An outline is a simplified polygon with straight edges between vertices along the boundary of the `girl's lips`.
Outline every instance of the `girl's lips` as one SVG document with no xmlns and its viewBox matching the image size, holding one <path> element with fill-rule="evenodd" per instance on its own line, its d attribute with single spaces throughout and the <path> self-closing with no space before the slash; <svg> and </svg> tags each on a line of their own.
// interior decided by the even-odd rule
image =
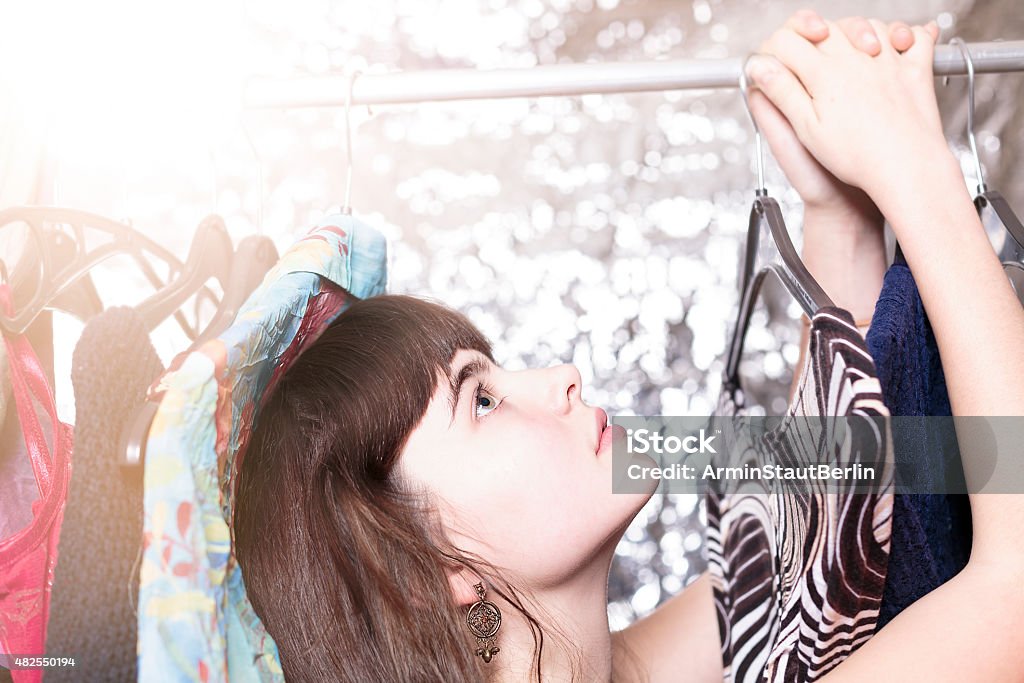
<svg viewBox="0 0 1024 683">
<path fill-rule="evenodd" d="M 604 450 L 611 447 L 613 440 L 617 438 L 623 438 L 627 435 L 625 429 L 619 425 L 609 424 L 602 433 L 597 452 L 599 454 Z"/>
<path fill-rule="evenodd" d="M 595 426 L 596 430 L 598 444 L 595 448 L 595 453 L 599 448 L 601 436 L 609 421 L 606 411 L 600 408 L 597 408 L 594 414 L 596 422 Z"/>
</svg>

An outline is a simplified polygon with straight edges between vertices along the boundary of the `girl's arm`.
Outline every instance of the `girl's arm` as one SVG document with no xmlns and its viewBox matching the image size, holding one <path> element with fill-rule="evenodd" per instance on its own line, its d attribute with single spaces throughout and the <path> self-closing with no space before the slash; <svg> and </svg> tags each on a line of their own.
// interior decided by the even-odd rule
<svg viewBox="0 0 1024 683">
<path fill-rule="evenodd" d="M 785 28 L 770 39 L 768 49 L 786 68 L 766 59 L 752 65 L 752 78 L 792 124 L 798 136 L 816 158 L 843 181 L 863 188 L 890 222 L 913 271 L 940 350 L 954 417 L 1024 415 L 1024 313 L 979 222 L 958 165 L 946 146 L 934 97 L 932 35 L 915 28 L 916 44 L 901 55 L 886 44 L 879 56 L 865 60 L 836 30 L 817 47 Z M 1024 495 L 971 493 L 975 543 L 968 566 L 959 575 L 912 605 L 823 680 L 832 683 L 867 680 L 992 681 L 1020 680 L 1024 662 Z M 968 486 L 977 491 L 979 462 L 992 455 L 992 448 L 958 420 L 958 434 Z M 999 458 L 1019 458 L 1020 444 L 997 443 Z"/>
<path fill-rule="evenodd" d="M 751 111 L 775 159 L 803 201 L 804 209 L 802 259 L 811 274 L 836 305 L 850 312 L 857 324 L 871 320 L 887 266 L 884 239 L 884 219 L 872 200 L 860 189 L 841 181 L 820 164 L 801 143 L 785 116 L 758 90 L 748 93 Z M 873 57 L 880 53 L 883 39 L 900 50 L 908 50 L 914 43 L 913 29 L 901 22 L 893 22 L 876 35 L 875 27 L 868 20 L 856 17 L 839 20 L 836 25 L 860 52 Z M 791 16 L 785 26 L 813 43 L 820 42 L 828 36 L 828 24 L 818 15 L 808 9 Z M 793 376 L 790 393 L 791 399 L 798 386 L 807 350 L 809 321 L 804 315 L 799 358 Z"/>
<path fill-rule="evenodd" d="M 836 304 L 850 310 L 857 320 L 871 316 L 886 268 L 881 215 L 863 192 L 836 179 L 807 152 L 783 115 L 760 93 L 750 92 L 750 107 L 778 163 L 803 200 L 805 209 L 803 258 L 809 269 Z M 647 664 L 648 683 L 674 683 L 680 680 L 714 683 L 722 681 L 721 645 L 709 574 L 704 574 L 652 613 L 612 636 L 616 647 L 628 650 Z M 865 54 L 877 54 L 881 35 L 865 20 L 849 19 L 837 25 Z M 816 13 L 805 10 L 794 14 L 785 25 L 811 41 L 821 41 L 828 35 L 829 28 Z M 893 42 L 909 48 L 914 39 L 908 26 L 897 21 L 885 29 Z"/>
<path fill-rule="evenodd" d="M 750 108 L 773 154 L 789 181 L 800 195 L 804 205 L 802 259 L 811 274 L 836 305 L 850 312 L 857 323 L 870 321 L 880 291 L 887 266 L 884 239 L 884 219 L 874 203 L 859 189 L 843 183 L 821 166 L 802 145 L 786 119 L 764 95 L 755 90 L 749 94 Z M 790 399 L 798 388 L 808 344 L 809 319 L 801 315 L 800 356 L 791 382 Z"/>
</svg>

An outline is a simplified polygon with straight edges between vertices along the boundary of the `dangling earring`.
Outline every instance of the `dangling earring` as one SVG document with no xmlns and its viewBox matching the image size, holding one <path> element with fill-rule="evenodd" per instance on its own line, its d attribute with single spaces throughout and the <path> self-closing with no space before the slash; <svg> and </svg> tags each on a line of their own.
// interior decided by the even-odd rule
<svg viewBox="0 0 1024 683">
<path fill-rule="evenodd" d="M 493 603 L 484 599 L 485 591 L 482 583 L 476 583 L 475 587 L 478 597 L 478 601 L 472 605 L 467 615 L 467 623 L 471 631 L 476 637 L 479 646 L 475 654 L 482 657 L 485 663 L 490 663 L 494 655 L 499 652 L 500 648 L 494 646 L 495 636 L 501 622 L 501 613 Z"/>
</svg>

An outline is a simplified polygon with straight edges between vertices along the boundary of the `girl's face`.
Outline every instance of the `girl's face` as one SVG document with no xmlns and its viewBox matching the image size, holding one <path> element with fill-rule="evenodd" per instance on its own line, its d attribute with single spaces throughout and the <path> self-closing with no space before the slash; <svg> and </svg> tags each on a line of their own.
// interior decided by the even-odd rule
<svg viewBox="0 0 1024 683">
<path fill-rule="evenodd" d="M 550 588 L 589 568 L 604 572 L 622 532 L 655 489 L 642 494 L 612 494 L 612 450 L 609 442 L 599 449 L 601 433 L 607 422 L 604 411 L 587 405 L 580 399 L 581 377 L 574 365 L 564 365 L 538 370 L 505 371 L 476 351 L 460 350 L 452 360 L 450 377 L 442 377 L 425 414 L 408 439 L 398 464 L 399 475 L 435 494 L 448 535 L 456 547 L 476 553 L 536 589 Z"/>
</svg>

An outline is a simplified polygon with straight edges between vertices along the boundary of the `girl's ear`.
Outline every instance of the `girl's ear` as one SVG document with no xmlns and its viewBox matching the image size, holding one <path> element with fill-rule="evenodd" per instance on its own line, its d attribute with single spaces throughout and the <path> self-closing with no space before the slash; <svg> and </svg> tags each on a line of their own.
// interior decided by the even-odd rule
<svg viewBox="0 0 1024 683">
<path fill-rule="evenodd" d="M 461 606 L 467 606 L 477 601 L 478 597 L 475 588 L 475 584 L 480 582 L 480 579 L 468 569 L 464 567 L 460 567 L 449 572 L 448 576 L 450 585 L 455 602 Z"/>
</svg>

